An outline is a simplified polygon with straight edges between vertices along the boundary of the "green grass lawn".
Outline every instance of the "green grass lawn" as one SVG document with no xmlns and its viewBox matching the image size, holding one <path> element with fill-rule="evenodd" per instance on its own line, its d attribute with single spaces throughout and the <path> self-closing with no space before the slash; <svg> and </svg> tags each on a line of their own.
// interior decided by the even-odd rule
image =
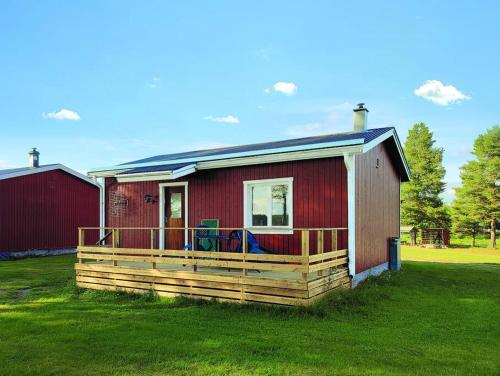
<svg viewBox="0 0 500 376">
<path fill-rule="evenodd" d="M 500 264 L 500 250 L 496 249 L 474 248 L 450 248 L 434 249 L 419 247 L 412 247 L 403 245 L 401 248 L 401 256 L 402 260 L 417 261 L 442 262 L 445 263 L 469 263 Z"/>
<path fill-rule="evenodd" d="M 500 266 L 480 264 L 472 265 L 405 262 L 401 273 L 387 273 L 343 294 L 334 294 L 310 309 L 195 302 L 184 299 L 170 300 L 156 300 L 154 296 L 136 297 L 118 294 L 79 290 L 74 287 L 73 256 L 61 256 L 0 263 L 0 375 L 98 375 L 176 374 L 265 375 L 273 374 L 348 375 L 500 375 Z"/>
</svg>

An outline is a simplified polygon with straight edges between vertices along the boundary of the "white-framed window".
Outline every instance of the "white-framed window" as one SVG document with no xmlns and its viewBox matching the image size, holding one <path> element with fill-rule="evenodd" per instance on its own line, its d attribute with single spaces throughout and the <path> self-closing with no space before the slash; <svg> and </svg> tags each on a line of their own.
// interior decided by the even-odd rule
<svg viewBox="0 0 500 376">
<path fill-rule="evenodd" d="M 249 229 L 255 233 L 285 234 L 293 232 L 293 177 L 285 177 L 287 178 L 266 179 L 260 180 L 244 181 L 244 227 Z"/>
</svg>

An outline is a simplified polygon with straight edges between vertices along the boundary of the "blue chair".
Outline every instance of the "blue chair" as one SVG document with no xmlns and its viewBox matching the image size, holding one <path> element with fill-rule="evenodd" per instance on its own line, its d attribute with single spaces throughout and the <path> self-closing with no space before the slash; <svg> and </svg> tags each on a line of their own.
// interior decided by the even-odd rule
<svg viewBox="0 0 500 376">
<path fill-rule="evenodd" d="M 261 246 L 255 237 L 251 232 L 247 230 L 247 253 L 258 254 L 276 254 L 276 252 L 267 249 Z M 230 234 L 228 242 L 228 247 L 227 247 L 230 252 L 237 252 L 242 253 L 242 243 L 243 234 L 242 236 L 243 230 L 233 230 Z M 232 240 L 237 240 L 234 247 Z"/>
</svg>

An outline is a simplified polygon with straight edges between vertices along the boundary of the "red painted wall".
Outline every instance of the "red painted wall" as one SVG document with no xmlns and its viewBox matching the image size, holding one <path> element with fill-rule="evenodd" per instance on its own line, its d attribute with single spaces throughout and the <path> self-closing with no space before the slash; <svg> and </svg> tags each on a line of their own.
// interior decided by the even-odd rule
<svg viewBox="0 0 500 376">
<path fill-rule="evenodd" d="M 0 180 L 0 251 L 17 251 L 33 249 L 46 249 L 71 248 L 77 246 L 77 228 L 84 226 L 99 226 L 99 188 L 60 170 L 51 171 L 2 180 Z"/>
<path fill-rule="evenodd" d="M 400 237 L 400 175 L 393 163 L 385 145 L 381 144 L 366 153 L 356 157 L 356 274 L 389 261 L 388 242 L 391 237 Z"/>
<path fill-rule="evenodd" d="M 243 227 L 243 181 L 284 177 L 294 177 L 293 198 L 293 224 L 295 228 L 308 227 L 347 227 L 347 172 L 342 158 L 321 159 L 278 163 L 200 171 L 179 180 L 189 182 L 189 226 L 194 227 L 204 218 L 219 219 L 220 227 Z M 159 181 L 128 183 L 117 183 L 114 178 L 106 178 L 106 224 L 110 227 L 159 227 L 159 202 L 147 205 L 144 201 L 144 194 L 159 195 Z M 300 233 L 292 235 L 257 235 L 257 239 L 263 246 L 281 253 L 300 254 Z M 150 235 L 144 231 L 125 230 L 121 232 L 121 245 L 125 247 L 133 247 L 150 248 Z M 111 213 L 110 196 L 117 193 L 128 202 L 120 207 L 120 213 Z M 339 246 L 346 247 L 347 231 L 340 235 Z M 316 233 L 311 233 L 311 249 L 316 250 Z M 325 251 L 329 251 L 330 235 L 326 234 L 325 239 Z"/>
</svg>

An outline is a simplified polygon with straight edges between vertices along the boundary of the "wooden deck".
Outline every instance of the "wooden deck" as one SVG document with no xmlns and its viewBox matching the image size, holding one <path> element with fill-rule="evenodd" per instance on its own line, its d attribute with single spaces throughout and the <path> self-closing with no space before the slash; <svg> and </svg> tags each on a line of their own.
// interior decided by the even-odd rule
<svg viewBox="0 0 500 376">
<path fill-rule="evenodd" d="M 318 234 L 316 254 L 309 255 L 309 230 L 301 230 L 302 244 L 302 255 L 279 255 L 246 253 L 246 243 L 241 253 L 226 252 L 121 248 L 117 246 L 116 236 L 110 246 L 84 245 L 84 236 L 81 228 L 76 267 L 77 286 L 84 288 L 141 293 L 153 290 L 160 296 L 169 296 L 184 295 L 200 298 L 213 298 L 224 301 L 245 302 L 256 302 L 289 305 L 308 305 L 333 289 L 350 287 L 350 280 L 347 270 L 347 249 L 336 250 L 336 242 L 332 241 L 331 251 L 324 252 L 323 231 L 335 231 L 335 238 L 337 229 L 313 229 Z"/>
</svg>

